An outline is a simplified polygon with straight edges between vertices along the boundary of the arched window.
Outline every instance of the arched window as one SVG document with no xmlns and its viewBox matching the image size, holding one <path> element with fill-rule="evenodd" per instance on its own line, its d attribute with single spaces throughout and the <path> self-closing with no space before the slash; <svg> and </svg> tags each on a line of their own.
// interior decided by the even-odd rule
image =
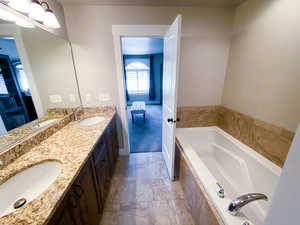
<svg viewBox="0 0 300 225">
<path fill-rule="evenodd" d="M 150 68 L 145 63 L 137 61 L 133 61 L 128 64 L 125 68 L 126 74 L 126 81 L 128 94 L 149 94 L 150 82 Z"/>
</svg>

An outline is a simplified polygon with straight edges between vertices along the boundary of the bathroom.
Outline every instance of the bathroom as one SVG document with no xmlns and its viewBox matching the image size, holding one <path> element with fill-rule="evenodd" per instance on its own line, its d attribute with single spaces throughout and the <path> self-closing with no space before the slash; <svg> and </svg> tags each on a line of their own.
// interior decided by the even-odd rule
<svg viewBox="0 0 300 225">
<path fill-rule="evenodd" d="M 0 224 L 45 225 L 61 224 L 72 225 L 128 225 L 174 225 L 267 225 L 298 224 L 299 198 L 297 194 L 300 186 L 298 182 L 300 135 L 297 129 L 300 120 L 299 89 L 299 17 L 300 3 L 296 1 L 280 0 L 178 0 L 174 1 L 92 0 L 50 0 L 44 1 L 22 0 L 0 0 L 0 36 L 14 40 L 27 80 L 37 118 L 1 135 L 0 140 Z M 130 146 L 124 84 L 124 68 L 122 63 L 121 38 L 125 37 L 164 37 L 162 125 L 162 152 L 154 152 L 130 154 Z M 1 71 L 5 85 L 18 82 L 6 79 L 5 68 L 1 63 Z M 6 95 L 10 100 L 8 106 L 20 104 L 13 96 Z M 13 77 L 17 77 L 17 73 L 11 65 L 10 70 Z M 8 55 L 3 51 L 5 47 L 0 46 L 0 55 Z"/>
</svg>

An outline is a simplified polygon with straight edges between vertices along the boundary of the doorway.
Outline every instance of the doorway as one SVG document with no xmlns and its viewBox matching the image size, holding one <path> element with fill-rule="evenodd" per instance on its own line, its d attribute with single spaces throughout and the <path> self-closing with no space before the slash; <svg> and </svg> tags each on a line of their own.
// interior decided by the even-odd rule
<svg viewBox="0 0 300 225">
<path fill-rule="evenodd" d="M 130 135 L 128 126 L 130 119 L 128 119 L 127 100 L 128 93 L 126 91 L 127 85 L 125 80 L 126 70 L 122 50 L 122 37 L 163 37 L 164 44 L 163 51 L 163 55 L 162 98 L 162 127 L 161 144 L 162 156 L 166 165 L 170 179 L 174 180 L 175 143 L 175 133 L 177 118 L 177 82 L 179 74 L 180 55 L 181 33 L 182 16 L 178 15 L 171 25 L 113 25 L 112 30 L 114 41 L 117 75 L 117 80 L 119 99 L 117 111 L 120 118 L 123 137 L 123 149 L 120 149 L 120 154 L 130 155 Z M 141 115 L 146 122 L 146 104 L 140 103 L 144 101 L 138 101 L 133 108 L 134 114 L 131 118 L 135 121 L 135 114 L 139 114 Z"/>
<path fill-rule="evenodd" d="M 163 90 L 162 86 L 163 64 L 163 53 L 164 41 L 163 37 L 122 37 L 121 39 L 125 86 L 126 98 L 126 104 L 129 136 L 130 148 L 130 153 L 155 152 L 162 152 L 162 94 Z"/>
</svg>

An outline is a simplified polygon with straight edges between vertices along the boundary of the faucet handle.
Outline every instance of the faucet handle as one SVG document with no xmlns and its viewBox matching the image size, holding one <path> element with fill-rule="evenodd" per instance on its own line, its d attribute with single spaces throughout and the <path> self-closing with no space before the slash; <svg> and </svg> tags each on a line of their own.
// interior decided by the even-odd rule
<svg viewBox="0 0 300 225">
<path fill-rule="evenodd" d="M 217 184 L 219 188 L 219 192 L 218 190 L 217 193 L 218 197 L 223 198 L 225 197 L 225 191 L 222 185 L 220 185 L 217 181 L 216 185 Z"/>
</svg>

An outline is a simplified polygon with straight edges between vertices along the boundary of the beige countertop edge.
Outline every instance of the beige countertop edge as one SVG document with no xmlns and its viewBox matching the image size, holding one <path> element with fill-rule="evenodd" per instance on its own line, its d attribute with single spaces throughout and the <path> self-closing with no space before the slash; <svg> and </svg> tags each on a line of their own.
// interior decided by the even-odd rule
<svg viewBox="0 0 300 225">
<path fill-rule="evenodd" d="M 71 122 L 38 145 L 34 147 L 29 151 L 18 158 L 7 166 L 0 170 L 0 183 L 4 182 L 13 175 L 25 169 L 44 161 L 58 161 L 63 164 L 63 168 L 60 174 L 53 184 L 44 192 L 34 200 L 28 203 L 23 207 L 10 214 L 7 215 L 0 218 L 0 225 L 43 225 L 47 223 L 63 199 L 75 179 L 91 154 L 92 150 L 98 139 L 102 136 L 103 132 L 115 115 L 115 110 L 111 111 L 99 112 L 99 115 L 106 117 L 104 121 L 95 125 L 89 126 L 81 126 L 78 121 Z"/>
</svg>

